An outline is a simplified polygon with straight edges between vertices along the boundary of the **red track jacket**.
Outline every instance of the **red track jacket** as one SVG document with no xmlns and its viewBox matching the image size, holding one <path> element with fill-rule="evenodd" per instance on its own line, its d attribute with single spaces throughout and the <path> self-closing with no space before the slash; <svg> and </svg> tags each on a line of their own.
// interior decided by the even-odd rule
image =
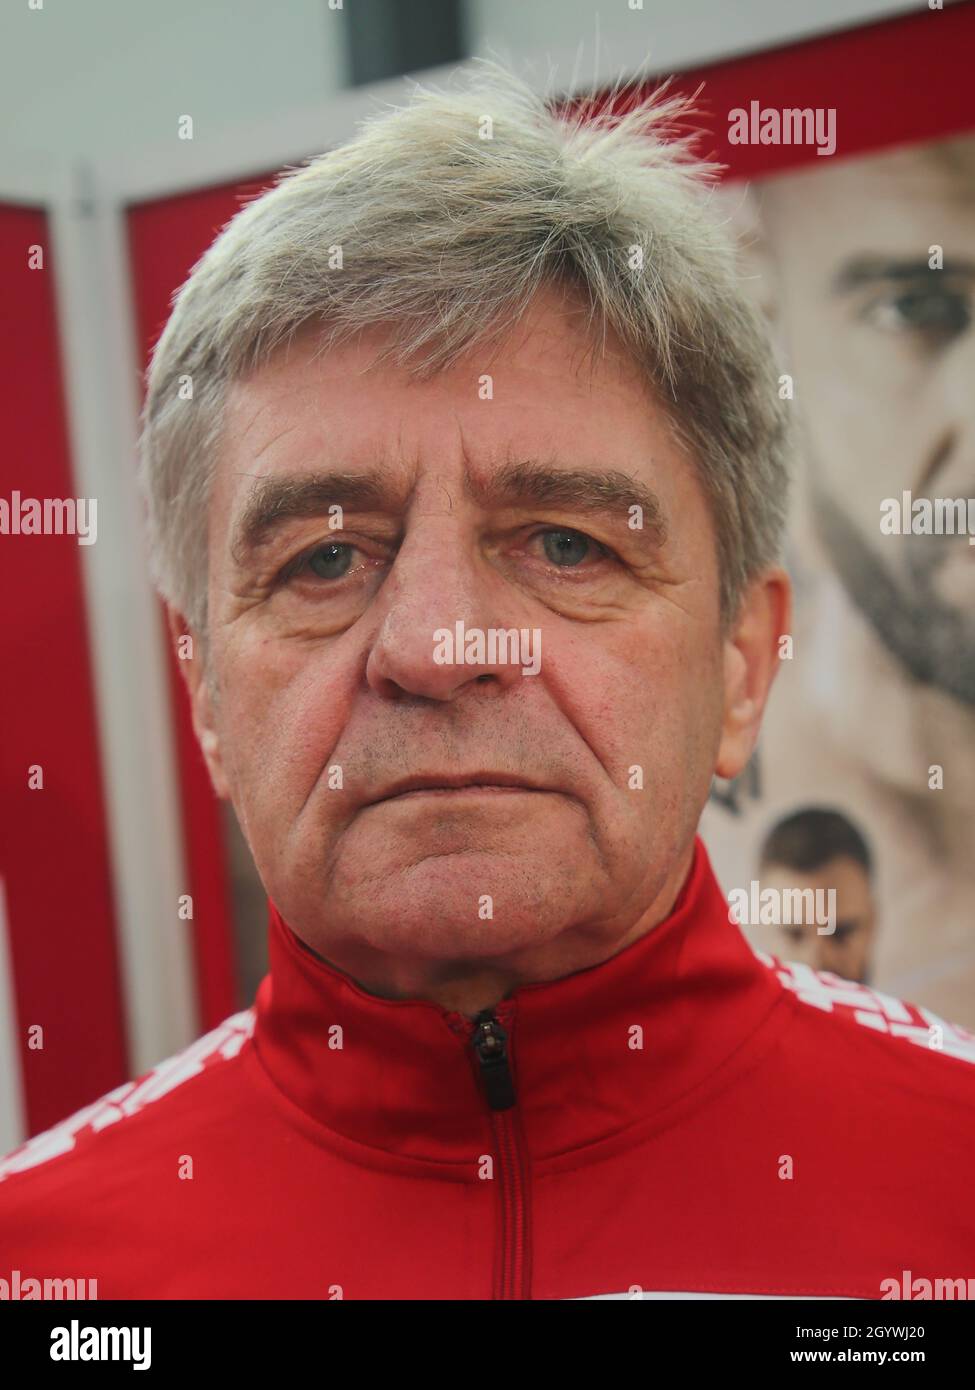
<svg viewBox="0 0 975 1390">
<path fill-rule="evenodd" d="M 98 1298 L 555 1299 L 671 1293 L 880 1298 L 895 1284 L 909 1296 L 915 1280 L 975 1279 L 975 1202 L 972 1191 L 975 1103 L 975 1038 L 920 1009 L 836 978 L 755 954 L 735 925 L 699 841 L 692 871 L 670 917 L 612 959 L 555 982 L 525 986 L 474 1022 L 428 1002 L 380 1000 L 310 953 L 271 907 L 271 967 L 251 1010 L 239 1013 L 185 1051 L 25 1144 L 0 1164 L 0 1279 L 95 1278 Z"/>
</svg>

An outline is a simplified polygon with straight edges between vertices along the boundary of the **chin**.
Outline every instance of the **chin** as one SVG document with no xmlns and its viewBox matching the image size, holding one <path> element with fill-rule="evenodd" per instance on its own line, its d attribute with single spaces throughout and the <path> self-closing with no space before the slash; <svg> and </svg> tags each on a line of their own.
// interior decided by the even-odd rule
<svg viewBox="0 0 975 1390">
<path fill-rule="evenodd" d="M 470 851 L 460 854 L 437 855 L 363 883 L 358 891 L 346 884 L 342 895 L 348 907 L 341 912 L 357 935 L 384 949 L 402 949 L 408 940 L 416 953 L 434 956 L 488 957 L 543 942 L 558 934 L 567 924 L 566 903 L 577 912 L 580 906 L 553 854 L 546 865 L 528 858 L 513 869 L 510 857 L 483 851 Z"/>
<path fill-rule="evenodd" d="M 387 918 L 380 922 L 363 924 L 362 939 L 378 950 L 426 961 L 462 961 L 467 963 L 499 961 L 544 945 L 560 933 L 549 924 L 543 927 L 536 920 L 518 919 L 499 924 L 488 921 L 459 921 L 446 916 L 433 920 L 427 915 L 405 915 L 392 924 Z"/>
</svg>

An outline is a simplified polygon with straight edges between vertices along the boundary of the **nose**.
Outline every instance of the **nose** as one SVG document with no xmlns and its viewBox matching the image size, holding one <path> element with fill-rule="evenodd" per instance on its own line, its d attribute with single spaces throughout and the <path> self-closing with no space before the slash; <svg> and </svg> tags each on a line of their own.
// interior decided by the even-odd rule
<svg viewBox="0 0 975 1390">
<path fill-rule="evenodd" d="M 933 427 L 931 444 L 925 457 L 920 484 L 924 490 L 933 491 L 942 486 L 944 491 L 970 489 L 975 458 L 975 395 L 971 388 L 972 377 L 975 372 L 975 328 L 970 328 L 945 355 L 938 374 L 936 387 L 930 394 L 930 407 Z"/>
<path fill-rule="evenodd" d="M 451 702 L 466 688 L 473 684 L 506 688 L 523 679 L 523 662 L 508 659 L 519 654 L 518 648 L 490 639 L 490 634 L 514 628 L 512 595 L 504 580 L 482 555 L 471 523 L 454 516 L 426 519 L 402 544 L 379 596 L 384 610 L 367 659 L 366 678 L 372 690 L 387 698 L 417 697 Z M 469 643 L 457 640 L 463 633 L 472 639 Z M 476 651 L 477 632 L 484 637 Z"/>
</svg>

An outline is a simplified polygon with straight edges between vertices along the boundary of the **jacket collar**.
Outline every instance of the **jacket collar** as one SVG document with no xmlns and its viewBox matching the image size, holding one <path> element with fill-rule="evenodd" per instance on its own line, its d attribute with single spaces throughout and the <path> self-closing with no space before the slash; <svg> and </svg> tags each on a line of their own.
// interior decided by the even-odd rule
<svg viewBox="0 0 975 1390">
<path fill-rule="evenodd" d="M 757 958 L 732 919 L 700 839 L 688 877 L 669 917 L 606 962 L 557 980 L 518 987 L 492 1011 L 506 1035 L 511 1076 L 529 1155 L 537 1161 L 590 1145 L 647 1120 L 713 1075 L 760 1025 L 783 994 L 773 975 Z M 473 1044 L 474 1022 L 428 1001 L 383 999 L 368 993 L 343 972 L 321 960 L 303 944 L 270 903 L 270 971 L 258 990 L 254 1046 L 271 1080 L 302 1112 L 341 1140 L 405 1159 L 469 1166 L 490 1138 L 492 1109 L 481 1062 Z"/>
</svg>

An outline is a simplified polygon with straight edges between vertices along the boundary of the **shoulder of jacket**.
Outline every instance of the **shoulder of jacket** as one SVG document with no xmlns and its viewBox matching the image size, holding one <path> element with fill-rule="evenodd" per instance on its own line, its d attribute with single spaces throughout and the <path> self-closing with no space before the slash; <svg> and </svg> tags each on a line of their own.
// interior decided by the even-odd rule
<svg viewBox="0 0 975 1390">
<path fill-rule="evenodd" d="M 77 1151 L 112 1126 L 123 1126 L 157 1102 L 211 1069 L 235 1058 L 253 1033 L 255 1014 L 252 1007 L 233 1015 L 184 1049 L 161 1062 L 141 1076 L 120 1086 L 48 1129 L 26 1141 L 0 1160 L 0 1191 L 5 1180 Z"/>
<path fill-rule="evenodd" d="M 826 971 L 817 971 L 804 964 L 786 962 L 755 949 L 755 955 L 773 974 L 794 999 L 807 1020 L 821 1019 L 824 1025 L 871 1035 L 889 1046 L 891 1056 L 918 1058 L 926 1054 L 935 1068 L 940 1067 L 942 1076 L 956 1076 L 963 1086 L 975 1086 L 975 1034 L 964 1027 L 947 1021 L 928 1009 Z"/>
</svg>

